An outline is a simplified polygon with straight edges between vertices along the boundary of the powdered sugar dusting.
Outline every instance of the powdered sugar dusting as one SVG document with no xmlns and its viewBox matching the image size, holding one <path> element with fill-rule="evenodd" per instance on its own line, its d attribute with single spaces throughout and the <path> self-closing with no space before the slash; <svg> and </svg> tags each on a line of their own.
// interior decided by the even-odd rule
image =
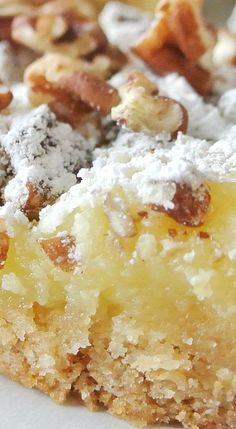
<svg viewBox="0 0 236 429">
<path fill-rule="evenodd" d="M 189 117 L 188 135 L 179 134 L 176 140 L 171 140 L 170 136 L 163 134 L 155 137 L 113 128 L 109 117 L 103 122 L 109 125 L 108 129 L 114 131 L 106 138 L 112 143 L 108 146 L 94 151 L 99 132 L 95 122 L 85 125 L 84 138 L 79 130 L 74 130 L 68 125 L 57 121 L 55 115 L 44 105 L 32 110 L 28 105 L 24 85 L 14 85 L 14 102 L 0 117 L 0 141 L 1 153 L 0 176 L 4 179 L 7 175 L 8 181 L 4 194 L 5 201 L 13 201 L 18 208 L 26 201 L 28 193 L 26 185 L 30 182 L 56 196 L 63 194 L 55 204 L 42 210 L 39 230 L 54 231 L 67 215 L 78 207 L 103 204 L 110 192 L 116 188 L 122 188 L 133 198 L 144 204 L 153 204 L 160 205 L 167 209 L 172 209 L 177 183 L 186 183 L 196 190 L 203 182 L 216 181 L 236 181 L 236 151 L 235 98 L 234 79 L 229 67 L 219 69 L 215 75 L 215 103 L 205 100 L 197 94 L 185 79 L 173 73 L 163 78 L 154 74 L 139 60 L 130 54 L 130 61 L 127 67 L 111 79 L 111 83 L 118 88 L 127 78 L 129 72 L 137 68 L 143 70 L 158 87 L 161 94 L 175 99 L 186 107 Z M 151 21 L 151 16 L 136 9 L 117 2 L 109 2 L 100 16 L 100 22 L 110 41 L 126 52 L 148 26 Z M 12 209 L 11 205 L 7 204 L 0 214 L 5 217 Z M 94 159 L 93 168 L 86 168 L 90 166 Z M 10 168 L 6 176 L 6 167 Z M 227 88 L 227 92 L 219 97 Z"/>
<path fill-rule="evenodd" d="M 26 184 L 29 182 L 39 186 L 41 188 L 46 189 L 52 194 L 56 196 L 68 190 L 77 180 L 76 176 L 81 167 L 89 166 L 91 161 L 91 153 L 94 148 L 94 142 L 87 141 L 81 136 L 79 132 L 73 131 L 70 125 L 57 121 L 55 116 L 46 105 L 42 105 L 24 116 L 23 120 L 16 117 L 11 124 L 10 130 L 1 136 L 1 145 L 10 159 L 12 169 L 15 176 L 8 184 L 5 190 L 5 199 L 16 201 L 17 198 L 21 200 L 20 203 L 27 197 Z"/>
<path fill-rule="evenodd" d="M 78 175 L 83 179 L 81 183 L 73 187 L 52 207 L 42 210 L 39 229 L 48 232 L 53 231 L 63 220 L 66 216 L 78 207 L 93 206 L 103 203 L 108 193 L 117 188 L 123 188 L 129 195 L 144 204 L 158 204 L 170 209 L 174 206 L 172 201 L 176 190 L 176 183 L 186 183 L 196 190 L 203 182 L 220 181 L 236 181 L 236 125 L 228 131 L 224 138 L 213 144 L 206 140 L 202 140 L 180 134 L 175 142 L 171 141 L 164 135 L 156 139 L 143 134 L 122 131 L 112 146 L 105 149 L 96 149 L 95 154 L 96 158 L 91 169 L 82 169 Z"/>
<path fill-rule="evenodd" d="M 189 120 L 188 134 L 192 136 L 211 140 L 215 140 L 228 128 L 233 124 L 222 115 L 218 107 L 204 101 L 202 97 L 194 91 L 194 90 L 184 78 L 175 74 L 171 74 L 163 78 L 159 78 L 155 77 L 155 80 L 159 88 L 161 94 L 175 99 L 184 105 L 188 112 Z M 154 78 L 153 74 L 151 78 Z"/>
</svg>

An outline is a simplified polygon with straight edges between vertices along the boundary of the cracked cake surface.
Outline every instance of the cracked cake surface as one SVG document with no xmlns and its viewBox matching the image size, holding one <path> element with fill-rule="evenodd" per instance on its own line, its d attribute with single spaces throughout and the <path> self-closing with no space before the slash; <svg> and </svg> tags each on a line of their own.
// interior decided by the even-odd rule
<svg viewBox="0 0 236 429">
<path fill-rule="evenodd" d="M 124 2 L 109 1 L 97 17 L 97 6 L 103 2 L 54 0 L 38 1 L 0 1 L 0 333 L 0 372 L 29 388 L 37 388 L 61 404 L 72 398 L 93 410 L 104 408 L 114 415 L 137 424 L 180 424 L 186 429 L 236 429 L 236 234 L 235 229 L 236 193 L 236 28 L 234 11 L 223 29 L 207 22 L 202 12 L 202 2 L 198 0 L 162 0 L 147 11 L 142 1 Z"/>
</svg>

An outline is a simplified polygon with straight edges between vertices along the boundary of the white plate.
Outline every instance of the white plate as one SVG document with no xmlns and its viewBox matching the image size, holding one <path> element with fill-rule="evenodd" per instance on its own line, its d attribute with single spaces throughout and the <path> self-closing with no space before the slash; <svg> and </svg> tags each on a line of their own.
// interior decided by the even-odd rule
<svg viewBox="0 0 236 429">
<path fill-rule="evenodd" d="M 0 429 L 90 429 L 134 429 L 134 426 L 118 419 L 114 418 L 107 413 L 101 412 L 92 413 L 81 406 L 70 404 L 63 406 L 58 406 L 49 398 L 38 391 L 27 389 L 9 380 L 4 377 L 0 376 Z M 158 427 L 158 429 L 166 429 L 163 427 Z M 167 429 L 175 429 L 169 427 Z"/>
</svg>

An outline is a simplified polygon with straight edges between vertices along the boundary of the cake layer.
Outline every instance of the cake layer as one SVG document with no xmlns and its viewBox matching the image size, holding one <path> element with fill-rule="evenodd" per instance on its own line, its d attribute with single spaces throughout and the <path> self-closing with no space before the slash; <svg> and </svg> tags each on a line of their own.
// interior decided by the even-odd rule
<svg viewBox="0 0 236 429">
<path fill-rule="evenodd" d="M 100 171 L 102 182 L 104 174 L 99 169 L 100 157 L 81 184 L 75 186 L 54 205 L 43 210 L 39 224 L 31 230 L 21 219 L 8 221 L 8 230 L 14 226 L 14 235 L 11 239 L 5 266 L 1 273 L 2 285 L 0 296 L 1 328 L 0 371 L 28 386 L 41 389 L 57 401 L 62 402 L 70 395 L 74 395 L 91 407 L 104 406 L 116 415 L 144 423 L 179 421 L 187 427 L 192 424 L 200 428 L 234 428 L 235 424 L 236 363 L 235 332 L 236 315 L 234 214 L 236 208 L 235 183 L 215 182 L 203 183 L 211 199 L 202 223 L 196 226 L 181 224 L 173 219 L 173 211 L 157 210 L 158 206 L 145 203 L 119 179 L 120 185 L 103 192 L 96 190 L 95 183 Z M 127 164 L 126 176 L 131 182 L 135 174 Z M 126 161 L 124 156 L 116 165 L 124 168 Z M 162 183 L 155 183 L 155 190 L 166 189 Z M 109 158 L 103 164 L 109 166 Z M 149 156 L 155 158 L 155 152 Z"/>
</svg>

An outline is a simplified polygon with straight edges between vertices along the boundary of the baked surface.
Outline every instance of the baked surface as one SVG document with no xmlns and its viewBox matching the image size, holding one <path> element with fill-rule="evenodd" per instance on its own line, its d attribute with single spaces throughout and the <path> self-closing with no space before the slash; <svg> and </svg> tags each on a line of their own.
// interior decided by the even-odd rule
<svg viewBox="0 0 236 429">
<path fill-rule="evenodd" d="M 189 67 L 190 50 L 181 37 L 174 49 L 186 66 L 181 76 L 153 59 L 170 49 L 170 34 L 174 32 L 171 6 L 189 1 L 165 2 L 171 5 L 170 16 L 164 16 L 169 35 L 157 49 L 157 41 L 153 44 L 150 15 L 112 3 L 100 14 L 100 24 L 107 35 L 107 42 L 94 20 L 84 45 L 79 35 L 68 48 L 68 35 L 62 40 L 62 53 L 49 31 L 37 46 L 39 26 L 26 21 L 34 35 L 29 45 L 22 29 L 22 9 L 16 13 L 19 24 L 13 26 L 19 46 L 16 51 L 11 39 L 0 42 L 5 64 L 0 66 L 0 78 L 9 84 L 10 91 L 3 87 L 4 104 L 0 113 L 1 173 L 0 247 L 1 277 L 0 300 L 0 372 L 30 388 L 37 388 L 61 404 L 72 396 L 92 410 L 104 408 L 115 415 L 139 424 L 180 423 L 187 429 L 234 429 L 236 425 L 236 281 L 235 260 L 236 162 L 235 158 L 236 118 L 235 68 L 231 52 L 222 59 L 221 32 L 213 65 L 204 55 L 213 51 L 216 42 L 198 14 L 187 8 L 201 28 L 202 39 L 196 41 L 200 54 L 191 59 L 191 74 Z M 24 70 L 24 83 L 17 82 L 11 58 Z M 160 12 L 158 8 L 153 23 L 159 36 Z M 225 36 L 233 42 L 235 36 L 227 30 Z M 133 56 L 125 42 L 133 46 Z M 195 73 L 205 79 L 195 81 Z"/>
</svg>

